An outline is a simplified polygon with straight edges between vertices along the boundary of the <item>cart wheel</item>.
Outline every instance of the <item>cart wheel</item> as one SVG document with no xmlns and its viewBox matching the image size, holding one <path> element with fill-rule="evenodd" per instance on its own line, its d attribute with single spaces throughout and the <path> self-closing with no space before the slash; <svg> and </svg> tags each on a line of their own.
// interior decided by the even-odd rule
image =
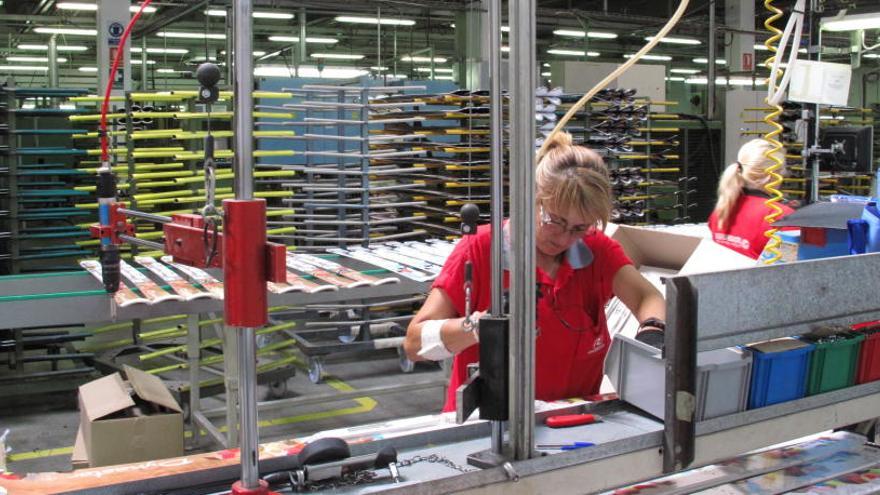
<svg viewBox="0 0 880 495">
<path fill-rule="evenodd" d="M 315 384 L 318 384 L 322 382 L 323 364 L 321 358 L 309 358 L 308 365 L 308 372 L 310 381 Z"/>
<path fill-rule="evenodd" d="M 402 347 L 398 347 L 399 363 L 400 368 L 403 373 L 411 373 L 415 367 L 415 363 L 407 358 L 405 351 Z"/>
<path fill-rule="evenodd" d="M 285 397 L 288 391 L 288 385 L 287 380 L 280 380 L 278 381 L 274 381 L 269 383 L 268 390 L 268 394 L 270 399 L 280 399 Z"/>
</svg>

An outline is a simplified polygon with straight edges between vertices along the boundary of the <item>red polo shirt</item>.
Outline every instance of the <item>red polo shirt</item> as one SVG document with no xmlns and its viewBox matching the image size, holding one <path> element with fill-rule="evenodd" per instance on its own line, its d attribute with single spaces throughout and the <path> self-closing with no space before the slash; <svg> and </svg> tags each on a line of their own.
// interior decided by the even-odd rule
<svg viewBox="0 0 880 495">
<path fill-rule="evenodd" d="M 718 228 L 717 214 L 713 211 L 708 220 L 708 224 L 715 242 L 754 259 L 758 259 L 763 251 L 768 240 L 764 234 L 771 226 L 763 218 L 772 211 L 764 203 L 770 197 L 761 191 L 746 190 L 739 198 L 729 219 L 728 224 L 723 231 Z M 779 203 L 785 216 L 795 211 L 783 203 Z"/>
<path fill-rule="evenodd" d="M 610 342 L 604 308 L 612 294 L 613 278 L 621 267 L 632 263 L 619 244 L 602 233 L 598 233 L 584 237 L 566 253 L 554 280 L 538 267 L 536 275 L 541 295 L 537 302 L 536 377 L 536 399 L 547 401 L 598 394 L 603 374 L 603 364 Z M 459 316 L 464 316 L 464 263 L 469 260 L 473 265 L 472 298 L 472 311 L 484 311 L 490 308 L 490 286 L 491 231 L 489 225 L 479 227 L 475 235 L 466 237 L 459 242 L 432 287 L 441 289 L 449 296 Z M 474 345 L 455 355 L 444 411 L 455 411 L 455 391 L 466 380 L 468 364 L 479 361 L 479 345 Z M 509 286 L 509 275 L 506 270 L 503 277 L 505 289 Z"/>
</svg>

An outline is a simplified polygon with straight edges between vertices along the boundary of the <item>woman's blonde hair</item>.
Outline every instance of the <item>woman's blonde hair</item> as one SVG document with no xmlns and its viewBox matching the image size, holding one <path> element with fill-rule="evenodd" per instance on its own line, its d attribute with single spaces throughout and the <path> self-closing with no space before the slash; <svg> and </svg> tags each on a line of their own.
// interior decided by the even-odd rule
<svg viewBox="0 0 880 495">
<path fill-rule="evenodd" d="M 774 161 L 766 156 L 773 146 L 763 139 L 754 139 L 742 145 L 737 156 L 737 162 L 728 165 L 720 178 L 718 188 L 718 199 L 714 211 L 717 216 L 718 227 L 722 230 L 727 227 L 735 206 L 744 188 L 761 189 L 770 179 L 766 172 L 767 168 L 773 165 Z M 784 161 L 785 153 L 784 149 L 777 152 L 777 156 Z M 780 175 L 785 170 L 779 170 Z"/>
<path fill-rule="evenodd" d="M 607 168 L 600 156 L 594 151 L 582 146 L 573 145 L 572 136 L 564 131 L 552 136 L 545 154 L 536 168 L 536 198 L 539 203 L 556 212 L 564 214 L 573 209 L 585 218 L 597 220 L 603 229 L 610 219 L 612 204 L 612 191 Z"/>
</svg>

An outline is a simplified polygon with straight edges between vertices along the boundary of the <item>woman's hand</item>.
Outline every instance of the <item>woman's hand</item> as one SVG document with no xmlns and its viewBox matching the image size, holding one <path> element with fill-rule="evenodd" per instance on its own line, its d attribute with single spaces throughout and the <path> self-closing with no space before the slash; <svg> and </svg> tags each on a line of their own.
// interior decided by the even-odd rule
<svg viewBox="0 0 880 495">
<path fill-rule="evenodd" d="M 666 302 L 661 293 L 631 265 L 627 265 L 619 269 L 613 280 L 613 292 L 630 310 L 641 324 L 654 319 L 665 323 Z M 655 326 L 655 330 L 663 330 Z"/>
<path fill-rule="evenodd" d="M 446 320 L 440 328 L 440 338 L 444 346 L 451 354 L 455 354 L 473 345 L 478 343 L 478 329 L 474 327 L 473 331 L 466 331 L 464 327 L 465 317 L 459 317 L 451 300 L 442 289 L 432 289 L 422 307 L 409 324 L 404 342 L 404 349 L 408 358 L 412 361 L 421 361 L 427 359 L 419 354 L 422 349 L 422 331 L 426 322 L 434 320 Z M 471 319 L 475 324 L 484 315 L 485 311 L 478 311 L 471 314 Z"/>
</svg>

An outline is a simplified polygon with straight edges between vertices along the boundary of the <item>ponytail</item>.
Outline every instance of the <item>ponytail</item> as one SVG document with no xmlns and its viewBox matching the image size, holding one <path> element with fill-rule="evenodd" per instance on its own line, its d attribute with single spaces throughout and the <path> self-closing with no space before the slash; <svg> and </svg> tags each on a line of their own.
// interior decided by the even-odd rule
<svg viewBox="0 0 880 495">
<path fill-rule="evenodd" d="M 733 213 L 734 208 L 742 192 L 745 182 L 740 172 L 741 165 L 738 163 L 734 163 L 727 166 L 722 175 L 718 187 L 718 199 L 714 211 L 717 216 L 718 229 L 723 230 L 727 228 L 728 222 Z"/>
</svg>

